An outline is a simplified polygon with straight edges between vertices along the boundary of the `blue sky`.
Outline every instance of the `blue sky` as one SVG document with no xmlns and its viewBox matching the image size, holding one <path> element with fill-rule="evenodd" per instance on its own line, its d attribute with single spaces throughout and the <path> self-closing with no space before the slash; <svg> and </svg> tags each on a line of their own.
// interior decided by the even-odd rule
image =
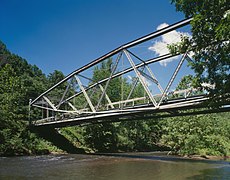
<svg viewBox="0 0 230 180">
<path fill-rule="evenodd" d="M 123 44 L 154 31 L 160 24 L 165 23 L 171 24 L 184 19 L 183 14 L 175 11 L 175 7 L 170 4 L 170 0 L 162 0 L 160 1 L 152 0 L 77 0 L 0 0 L 0 38 L 7 46 L 10 51 L 26 59 L 31 64 L 36 64 L 44 73 L 48 74 L 52 72 L 56 69 L 62 71 L 66 75 L 104 54 Z"/>
</svg>

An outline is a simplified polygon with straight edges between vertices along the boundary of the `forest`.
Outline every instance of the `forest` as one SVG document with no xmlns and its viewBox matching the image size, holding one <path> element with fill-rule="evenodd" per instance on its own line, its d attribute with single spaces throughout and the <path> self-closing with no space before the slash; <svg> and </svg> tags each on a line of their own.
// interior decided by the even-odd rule
<svg viewBox="0 0 230 180">
<path fill-rule="evenodd" d="M 222 156 L 230 156 L 230 112 L 179 117 L 159 118 L 144 120 L 96 124 L 92 125 L 68 127 L 59 129 L 58 132 L 61 134 L 76 147 L 81 149 L 85 152 L 125 152 L 165 150 L 179 155 Z M 28 125 L 28 109 L 29 99 L 33 99 L 59 81 L 64 78 L 64 74 L 60 71 L 56 70 L 48 75 L 46 75 L 35 65 L 31 65 L 23 58 L 10 52 L 4 43 L 0 41 L 0 156 L 26 155 L 55 153 L 65 153 L 60 148 L 31 131 Z M 228 1 L 224 0 L 215 1 L 207 0 L 171 0 L 171 3 L 175 5 L 177 11 L 182 12 L 186 18 L 193 17 L 191 24 L 192 39 L 184 38 L 181 43 L 174 44 L 168 46 L 172 53 L 191 51 L 194 53 L 193 57 L 194 61 L 190 63 L 190 67 L 194 70 L 195 74 L 191 82 L 196 87 L 201 87 L 201 83 L 208 83 L 215 84 L 215 89 L 205 89 L 209 92 L 213 105 L 218 104 L 230 99 L 230 62 L 229 54 L 230 48 L 229 43 L 230 35 L 229 31 L 230 27 L 230 5 Z M 113 64 L 109 58 L 107 61 L 99 65 L 94 69 L 93 76 L 93 80 L 96 81 L 109 75 Z M 112 88 L 107 91 L 115 100 L 120 98 L 120 94 Z M 191 75 L 182 79 L 177 88 L 186 85 L 186 82 L 191 80 Z M 118 80 L 113 82 L 115 86 L 120 86 L 121 82 Z M 128 82 L 122 82 L 126 88 L 130 88 Z M 138 87 L 136 93 L 141 93 L 142 89 Z M 103 70 L 108 68 L 108 72 Z"/>
<path fill-rule="evenodd" d="M 198 115 L 179 117 L 163 118 L 144 120 L 97 124 L 62 128 L 58 132 L 62 135 L 75 146 L 87 153 L 100 152 L 124 152 L 147 151 L 168 151 L 175 154 L 182 155 L 196 155 L 207 156 L 211 155 L 218 156 L 230 156 L 230 113 L 224 113 Z M 24 59 L 8 51 L 4 43 L 0 41 L 0 137 L 0 156 L 45 154 L 50 153 L 65 153 L 61 149 L 50 142 L 42 138 L 37 134 L 31 131 L 28 125 L 28 107 L 29 99 L 34 99 L 40 94 L 60 80 L 64 78 L 64 74 L 57 70 L 47 76 L 35 65 L 31 65 Z M 113 63 L 109 60 L 99 65 L 94 69 L 93 76 L 93 80 L 98 80 L 103 78 L 109 74 Z M 120 94 L 111 88 L 107 93 L 111 94 L 114 99 L 119 98 Z M 118 81 L 113 82 L 114 86 L 118 86 L 122 83 Z M 136 94 L 141 92 L 142 88 L 137 88 Z M 127 89 L 129 84 L 124 82 Z"/>
</svg>

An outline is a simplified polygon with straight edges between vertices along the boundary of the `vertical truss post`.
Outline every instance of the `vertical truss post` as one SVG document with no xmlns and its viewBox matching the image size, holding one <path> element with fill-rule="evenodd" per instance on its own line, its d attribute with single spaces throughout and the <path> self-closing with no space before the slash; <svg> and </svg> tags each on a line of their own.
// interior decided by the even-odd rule
<svg viewBox="0 0 230 180">
<path fill-rule="evenodd" d="M 42 119 L 44 119 L 44 108 L 43 110 L 44 106 L 43 102 L 44 102 L 42 99 L 42 110 L 41 108 L 42 113 L 41 116 L 42 114 Z"/>
<path fill-rule="evenodd" d="M 29 125 L 31 125 L 32 124 L 31 119 L 31 105 L 32 99 L 29 99 L 29 104 L 28 111 L 28 115 Z"/>
<path fill-rule="evenodd" d="M 178 64 L 178 65 L 175 70 L 170 80 L 165 89 L 159 102 L 157 106 L 159 107 L 163 100 L 167 94 L 168 91 L 175 79 L 184 61 L 187 55 L 187 51 L 182 57 Z"/>
<path fill-rule="evenodd" d="M 124 52 L 131 65 L 139 80 L 144 88 L 150 99 L 155 107 L 157 106 L 156 100 L 155 100 L 148 87 L 147 86 L 146 82 L 145 82 L 140 73 L 136 67 L 132 59 L 129 54 L 125 49 Z"/>
<path fill-rule="evenodd" d="M 116 60 L 115 64 L 113 68 L 109 78 L 107 82 L 106 83 L 104 90 L 102 93 L 101 97 L 100 98 L 96 107 L 96 109 L 98 109 L 101 102 L 105 94 L 109 84 L 112 78 L 112 77 L 116 70 L 122 54 L 122 51 L 118 56 Z"/>
<path fill-rule="evenodd" d="M 49 106 L 48 108 L 48 103 L 47 103 L 46 116 L 46 118 L 49 118 L 49 108 L 48 110 Z"/>
<path fill-rule="evenodd" d="M 120 97 L 122 103 L 124 99 L 124 87 L 123 74 L 120 76 L 121 80 L 121 90 L 120 88 L 121 92 L 121 99 Z M 122 63 L 121 68 L 123 72 L 124 66 L 124 58 L 122 54 L 122 61 L 121 65 Z M 121 103 L 121 109 L 123 109 L 124 105 L 125 104 Z"/>
<path fill-rule="evenodd" d="M 90 107 L 93 112 L 97 112 L 96 111 L 91 101 L 84 88 L 79 78 L 75 75 L 76 76 L 74 76 L 78 84 L 86 99 Z"/>
</svg>

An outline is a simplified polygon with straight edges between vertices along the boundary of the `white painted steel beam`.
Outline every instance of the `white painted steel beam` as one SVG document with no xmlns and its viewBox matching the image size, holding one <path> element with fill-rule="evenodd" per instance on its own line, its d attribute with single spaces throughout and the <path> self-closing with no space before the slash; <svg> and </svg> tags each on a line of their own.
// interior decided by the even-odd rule
<svg viewBox="0 0 230 180">
<path fill-rule="evenodd" d="M 146 82 L 145 82 L 140 73 L 135 66 L 134 61 L 133 63 L 132 59 L 129 54 L 125 49 L 124 52 L 132 67 L 134 71 L 139 79 L 139 80 L 141 83 L 144 89 L 148 95 L 150 99 L 154 106 L 157 106 L 156 100 L 154 98 L 152 94 L 147 86 Z"/>
<path fill-rule="evenodd" d="M 74 71 L 68 75 L 62 80 L 56 84 L 40 95 L 35 99 L 30 103 L 33 104 L 39 99 L 43 96 L 45 95 L 61 84 L 73 77 L 75 75 L 76 75 L 89 68 L 118 53 L 125 49 L 129 48 L 144 42 L 149 40 L 160 36 L 171 31 L 189 24 L 192 20 L 192 18 L 187 18 L 189 19 L 186 19 L 171 25 L 161 29 L 142 37 L 123 45 L 119 47 L 100 57 L 99 58 L 94 60 L 88 64 Z"/>
<path fill-rule="evenodd" d="M 97 112 L 96 111 L 90 99 L 83 86 L 80 80 L 76 75 L 75 78 L 78 84 L 86 99 L 90 107 L 93 112 Z"/>
<path fill-rule="evenodd" d="M 57 109 L 53 103 L 45 96 L 43 96 L 44 99 L 53 109 L 54 110 L 56 111 Z"/>
</svg>

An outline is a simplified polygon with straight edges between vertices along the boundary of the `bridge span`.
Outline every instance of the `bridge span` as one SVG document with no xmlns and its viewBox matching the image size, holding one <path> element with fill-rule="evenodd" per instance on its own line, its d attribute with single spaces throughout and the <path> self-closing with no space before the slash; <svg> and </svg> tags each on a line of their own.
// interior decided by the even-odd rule
<svg viewBox="0 0 230 180">
<path fill-rule="evenodd" d="M 123 121 L 129 120 L 146 119 L 161 117 L 169 117 L 186 115 L 207 113 L 229 111 L 230 109 L 229 104 L 225 104 L 221 105 L 217 108 L 207 108 L 208 95 L 204 88 L 193 88 L 190 83 L 186 83 L 183 88 L 176 86 L 185 75 L 191 74 L 191 70 L 187 69 L 187 63 L 193 61 L 190 51 L 183 54 L 174 54 L 166 53 L 160 55 L 156 53 L 150 52 L 150 44 L 157 43 L 166 35 L 177 32 L 177 30 L 188 26 L 192 19 L 190 18 L 171 25 L 145 36 L 137 39 L 121 46 L 106 54 L 86 65 L 74 71 L 35 99 L 30 101 L 29 105 L 30 113 L 30 125 L 37 127 L 60 127 L 96 123 Z M 172 62 L 165 66 L 161 66 L 158 62 Z M 203 85 L 209 88 L 215 88 L 214 86 L 208 85 Z M 139 50 L 144 46 L 144 51 Z"/>
</svg>

